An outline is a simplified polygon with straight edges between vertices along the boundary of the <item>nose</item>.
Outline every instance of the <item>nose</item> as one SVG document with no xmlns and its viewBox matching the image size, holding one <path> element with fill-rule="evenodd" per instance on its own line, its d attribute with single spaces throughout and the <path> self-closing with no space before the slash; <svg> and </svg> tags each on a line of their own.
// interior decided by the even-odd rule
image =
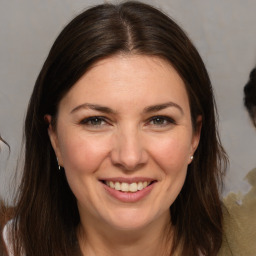
<svg viewBox="0 0 256 256">
<path fill-rule="evenodd" d="M 137 170 L 146 164 L 148 160 L 148 154 L 144 146 L 143 147 L 143 142 L 142 137 L 136 129 L 126 129 L 117 133 L 114 140 L 111 155 L 111 160 L 114 165 L 118 166 L 124 170 L 131 171 Z"/>
</svg>

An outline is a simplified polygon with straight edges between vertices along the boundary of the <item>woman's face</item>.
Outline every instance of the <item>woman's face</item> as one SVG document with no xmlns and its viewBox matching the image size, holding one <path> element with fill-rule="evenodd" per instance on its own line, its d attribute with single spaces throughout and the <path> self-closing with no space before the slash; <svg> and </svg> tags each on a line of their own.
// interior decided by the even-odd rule
<svg viewBox="0 0 256 256">
<path fill-rule="evenodd" d="M 183 81 L 172 66 L 160 58 L 136 55 L 130 56 L 117 55 L 97 62 L 70 90 L 59 104 L 56 129 L 49 127 L 49 134 L 60 165 L 64 167 L 68 183 L 76 198 L 82 223 L 86 225 L 101 225 L 118 229 L 138 229 L 169 218 L 169 208 L 177 197 L 184 183 L 188 166 L 199 141 L 199 133 L 193 133 L 188 96 Z"/>
</svg>

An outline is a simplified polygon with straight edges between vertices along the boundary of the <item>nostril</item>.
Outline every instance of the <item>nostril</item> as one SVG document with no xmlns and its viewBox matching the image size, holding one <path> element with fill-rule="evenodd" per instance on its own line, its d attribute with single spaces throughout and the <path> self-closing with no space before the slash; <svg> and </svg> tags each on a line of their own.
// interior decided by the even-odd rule
<svg viewBox="0 0 256 256">
<path fill-rule="evenodd" d="M 144 163 L 140 163 L 140 164 L 133 165 L 121 164 L 115 165 L 118 167 L 123 171 L 126 172 L 134 172 L 139 170 L 143 168 L 145 165 Z"/>
</svg>

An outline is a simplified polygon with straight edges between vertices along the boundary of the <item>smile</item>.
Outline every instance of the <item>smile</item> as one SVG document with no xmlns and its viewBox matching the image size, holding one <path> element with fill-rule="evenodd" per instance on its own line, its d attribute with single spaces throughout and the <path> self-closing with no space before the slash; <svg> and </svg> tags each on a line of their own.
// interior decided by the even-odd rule
<svg viewBox="0 0 256 256">
<path fill-rule="evenodd" d="M 127 192 L 135 193 L 136 192 L 144 189 L 152 183 L 153 182 L 148 181 L 134 182 L 130 184 L 125 182 L 117 182 L 111 181 L 108 181 L 104 182 L 107 186 L 118 191 Z"/>
<path fill-rule="evenodd" d="M 147 197 L 151 192 L 155 186 L 158 180 L 154 180 L 150 178 L 140 177 L 127 178 L 121 177 L 116 177 L 114 178 L 110 178 L 102 179 L 100 180 L 106 192 L 113 198 L 125 203 L 135 203 Z"/>
</svg>

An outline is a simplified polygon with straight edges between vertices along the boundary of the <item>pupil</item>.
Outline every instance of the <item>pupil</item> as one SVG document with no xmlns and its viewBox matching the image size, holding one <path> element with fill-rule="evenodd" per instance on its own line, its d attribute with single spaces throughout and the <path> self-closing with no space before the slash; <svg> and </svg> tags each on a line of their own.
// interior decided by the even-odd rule
<svg viewBox="0 0 256 256">
<path fill-rule="evenodd" d="M 101 120 L 97 118 L 96 118 L 92 120 L 91 121 L 93 125 L 99 125 L 101 122 Z"/>
<path fill-rule="evenodd" d="M 155 123 L 159 124 L 163 124 L 163 119 L 160 118 L 156 118 L 155 121 Z"/>
</svg>

